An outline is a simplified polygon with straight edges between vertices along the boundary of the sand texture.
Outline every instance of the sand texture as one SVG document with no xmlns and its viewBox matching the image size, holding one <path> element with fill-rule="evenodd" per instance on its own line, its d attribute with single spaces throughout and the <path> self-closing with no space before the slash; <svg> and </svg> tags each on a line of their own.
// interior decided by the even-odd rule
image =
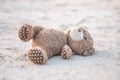
<svg viewBox="0 0 120 80">
<path fill-rule="evenodd" d="M 120 0 L 0 0 L 0 80 L 120 80 Z M 81 26 L 79 25 L 85 26 L 87 27 L 83 27 L 88 30 L 93 38 L 94 40 L 94 47 L 96 51 L 94 55 L 86 57 L 77 55 L 73 55 L 69 60 L 65 60 L 60 57 L 62 56 L 56 56 L 48 60 L 47 64 L 43 65 L 40 65 L 32 64 L 29 60 L 27 56 L 27 52 L 31 47 L 31 41 L 30 41 L 26 43 L 21 41 L 18 37 L 18 31 L 20 27 L 20 26 L 25 23 L 29 23 L 28 24 L 45 26 L 46 27 L 64 31 L 68 28 L 74 26 Z"/>
</svg>

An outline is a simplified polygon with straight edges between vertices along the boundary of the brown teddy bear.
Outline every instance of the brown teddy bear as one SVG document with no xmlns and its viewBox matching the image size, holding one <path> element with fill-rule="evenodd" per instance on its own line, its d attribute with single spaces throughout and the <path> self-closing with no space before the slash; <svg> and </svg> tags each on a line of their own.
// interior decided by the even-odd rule
<svg viewBox="0 0 120 80">
<path fill-rule="evenodd" d="M 78 54 L 83 55 L 85 56 L 90 55 L 94 53 L 93 42 L 93 40 L 88 32 L 82 28 L 77 27 L 73 27 L 73 28 L 68 30 L 66 34 L 64 32 L 55 30 L 53 29 L 49 29 L 39 26 L 33 26 L 26 24 L 25 24 L 20 28 L 19 33 L 19 37 L 22 41 L 26 42 L 32 39 L 32 49 L 30 49 L 28 53 L 28 57 L 33 63 L 40 64 L 45 64 L 47 62 L 48 58 L 49 58 L 55 55 L 60 54 L 64 59 L 68 59 L 74 54 Z"/>
</svg>

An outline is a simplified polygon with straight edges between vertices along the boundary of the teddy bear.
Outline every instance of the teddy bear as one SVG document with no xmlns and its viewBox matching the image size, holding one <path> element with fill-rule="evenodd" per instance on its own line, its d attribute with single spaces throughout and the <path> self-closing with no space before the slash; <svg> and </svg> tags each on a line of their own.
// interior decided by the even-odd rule
<svg viewBox="0 0 120 80">
<path fill-rule="evenodd" d="M 35 26 L 27 24 L 23 24 L 19 30 L 18 34 L 20 39 L 25 42 L 26 42 L 32 39 L 32 47 L 28 52 L 28 57 L 30 60 L 32 62 L 36 64 L 45 64 L 48 60 L 50 58 L 56 55 L 61 55 L 63 59 L 68 59 L 74 54 L 76 54 L 86 56 L 93 54 L 95 50 L 94 51 L 93 44 L 93 39 L 88 32 L 84 29 L 80 27 L 74 27 L 68 30 L 66 33 L 62 31 L 51 29 L 40 26 Z"/>
</svg>

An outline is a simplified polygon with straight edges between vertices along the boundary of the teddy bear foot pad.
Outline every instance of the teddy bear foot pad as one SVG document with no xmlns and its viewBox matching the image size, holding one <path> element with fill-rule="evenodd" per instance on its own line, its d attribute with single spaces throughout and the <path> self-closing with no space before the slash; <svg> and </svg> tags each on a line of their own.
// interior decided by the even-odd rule
<svg viewBox="0 0 120 80">
<path fill-rule="evenodd" d="M 31 61 L 32 62 L 36 64 L 45 64 L 47 62 L 48 58 L 46 53 L 43 49 L 39 48 L 32 48 L 29 52 L 28 57 Z"/>
<path fill-rule="evenodd" d="M 29 41 L 32 37 L 32 27 L 27 25 L 28 24 L 26 24 L 22 26 L 19 31 L 19 37 L 21 40 L 27 42 L 25 41 Z"/>
</svg>

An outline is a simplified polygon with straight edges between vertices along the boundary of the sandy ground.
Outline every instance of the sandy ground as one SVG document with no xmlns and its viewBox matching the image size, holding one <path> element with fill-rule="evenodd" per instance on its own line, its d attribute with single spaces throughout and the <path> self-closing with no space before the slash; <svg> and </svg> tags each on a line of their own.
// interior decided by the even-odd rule
<svg viewBox="0 0 120 80">
<path fill-rule="evenodd" d="M 55 80 L 120 80 L 120 1 L 118 0 L 36 0 L 38 1 L 32 0 L 0 0 L 0 80 Z M 18 33 L 17 33 L 20 26 L 25 23 L 29 23 L 33 25 L 39 25 L 64 31 L 69 27 L 77 25 L 78 26 L 82 25 L 83 26 L 88 26 L 86 27 L 85 27 L 91 34 L 94 39 L 94 46 L 96 50 L 95 54 L 91 56 L 87 57 L 85 57 L 77 55 L 72 56 L 71 59 L 67 60 L 62 59 L 61 56 L 56 56 L 48 60 L 47 64 L 43 65 L 39 65 L 33 64 L 29 61 L 26 55 L 27 55 L 27 51 L 31 48 L 31 42 L 23 43 L 25 42 L 20 41 L 18 37 Z"/>
</svg>

